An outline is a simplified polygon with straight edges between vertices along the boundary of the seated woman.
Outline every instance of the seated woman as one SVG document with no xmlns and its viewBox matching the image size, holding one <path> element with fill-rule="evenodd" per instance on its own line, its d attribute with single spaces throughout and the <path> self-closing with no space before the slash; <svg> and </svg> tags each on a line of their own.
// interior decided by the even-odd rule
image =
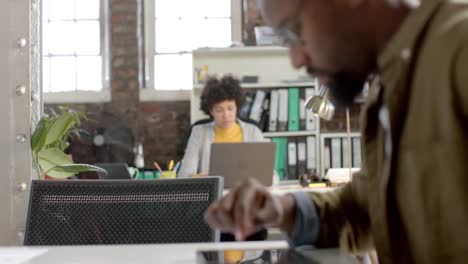
<svg viewBox="0 0 468 264">
<path fill-rule="evenodd" d="M 264 141 L 262 133 L 256 125 L 244 122 L 237 118 L 238 111 L 244 102 L 245 99 L 243 91 L 238 80 L 230 76 L 226 76 L 220 79 L 210 78 L 207 82 L 201 96 L 201 110 L 211 117 L 214 121 L 204 124 L 196 125 L 192 129 L 178 175 L 178 177 L 190 177 L 193 175 L 208 175 L 210 157 L 211 143 L 255 142 Z M 265 240 L 267 236 L 267 230 L 263 229 L 247 238 L 248 241 Z M 235 241 L 234 235 L 226 233 L 221 233 L 221 241 Z"/>
<path fill-rule="evenodd" d="M 220 79 L 212 78 L 208 79 L 201 96 L 201 110 L 211 117 L 214 121 L 207 123 L 194 126 L 190 135 L 187 146 L 178 175 L 178 177 L 190 177 L 197 174 L 208 175 L 210 157 L 211 143 L 254 142 L 264 141 L 262 133 L 258 127 L 252 124 L 244 122 L 237 118 L 238 111 L 242 105 L 245 99 L 243 91 L 238 80 L 230 76 L 226 76 Z"/>
</svg>

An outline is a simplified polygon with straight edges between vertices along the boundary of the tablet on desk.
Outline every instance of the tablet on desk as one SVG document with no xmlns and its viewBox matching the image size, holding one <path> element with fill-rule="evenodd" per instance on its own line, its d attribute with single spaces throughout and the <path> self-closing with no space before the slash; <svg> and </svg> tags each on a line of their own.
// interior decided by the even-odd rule
<svg viewBox="0 0 468 264">
<path fill-rule="evenodd" d="M 249 249 L 247 250 L 231 250 L 209 251 L 203 251 L 197 252 L 197 264 L 202 264 L 265 264 L 320 264 L 312 259 L 307 258 L 300 253 L 293 250 L 283 249 Z"/>
</svg>

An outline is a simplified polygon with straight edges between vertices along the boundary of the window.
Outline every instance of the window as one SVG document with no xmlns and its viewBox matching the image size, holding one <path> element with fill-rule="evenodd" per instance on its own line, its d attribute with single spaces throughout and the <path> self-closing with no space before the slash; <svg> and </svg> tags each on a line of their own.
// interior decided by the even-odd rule
<svg viewBox="0 0 468 264">
<path fill-rule="evenodd" d="M 206 47 L 227 47 L 231 45 L 232 37 L 231 0 L 147 0 L 145 4 L 146 27 L 146 57 L 147 61 L 146 78 L 146 86 L 159 90 L 178 90 L 191 89 L 193 83 L 192 56 L 191 52 L 195 49 Z"/>
<path fill-rule="evenodd" d="M 100 91 L 107 86 L 108 81 L 107 48 L 107 24 L 105 20 L 106 15 L 105 0 L 42 0 L 42 16 L 43 80 L 43 92 L 91 91 Z"/>
</svg>

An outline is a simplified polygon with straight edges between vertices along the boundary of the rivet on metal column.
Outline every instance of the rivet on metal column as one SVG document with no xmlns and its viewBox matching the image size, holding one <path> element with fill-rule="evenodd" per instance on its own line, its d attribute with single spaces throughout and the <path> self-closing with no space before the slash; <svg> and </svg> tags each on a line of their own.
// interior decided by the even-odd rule
<svg viewBox="0 0 468 264">
<path fill-rule="evenodd" d="M 20 85 L 16 86 L 16 90 L 15 88 L 16 94 L 17 96 L 21 96 L 25 95 L 26 91 L 26 87 L 23 85 Z"/>
</svg>

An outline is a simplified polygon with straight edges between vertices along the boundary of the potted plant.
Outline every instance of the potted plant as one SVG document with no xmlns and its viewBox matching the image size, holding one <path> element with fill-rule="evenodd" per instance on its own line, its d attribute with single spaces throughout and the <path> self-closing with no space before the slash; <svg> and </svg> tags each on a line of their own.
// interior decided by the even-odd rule
<svg viewBox="0 0 468 264">
<path fill-rule="evenodd" d="M 63 152 L 69 145 L 68 140 L 72 134 L 79 136 L 79 132 L 78 128 L 81 118 L 87 118 L 81 113 L 77 112 L 65 107 L 59 107 L 59 112 L 51 111 L 53 113 L 49 116 L 43 116 L 32 133 L 31 142 L 32 158 L 40 180 L 45 179 L 47 175 L 52 178 L 64 179 L 74 175 L 80 172 L 89 171 L 94 171 L 107 172 L 101 168 L 86 164 L 75 164 L 71 158 Z"/>
</svg>

